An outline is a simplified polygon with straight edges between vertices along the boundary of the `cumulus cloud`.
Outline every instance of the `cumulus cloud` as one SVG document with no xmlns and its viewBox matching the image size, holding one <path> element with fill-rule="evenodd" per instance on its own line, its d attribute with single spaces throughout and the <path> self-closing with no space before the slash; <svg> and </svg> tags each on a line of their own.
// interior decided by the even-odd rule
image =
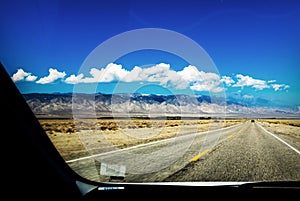
<svg viewBox="0 0 300 201">
<path fill-rule="evenodd" d="M 85 82 L 108 82 L 121 80 L 128 72 L 128 71 L 122 68 L 122 65 L 114 64 L 115 63 L 111 63 L 106 66 L 106 67 L 101 69 L 93 68 L 90 70 L 90 74 L 93 76 L 90 78 L 86 78 L 82 80 Z"/>
<path fill-rule="evenodd" d="M 244 75 L 238 74 L 236 75 L 237 81 L 237 83 L 232 85 L 234 87 L 244 87 L 246 86 L 254 88 L 258 90 L 262 90 L 268 88 L 272 88 L 276 91 L 285 90 L 289 88 L 290 88 L 290 86 L 285 84 L 280 84 L 276 83 L 275 84 L 276 80 L 267 80 L 269 81 L 257 79 L 251 77 L 247 75 L 246 76 Z"/>
<path fill-rule="evenodd" d="M 41 84 L 46 84 L 51 83 L 57 80 L 58 79 L 63 78 L 67 75 L 66 74 L 65 72 L 59 72 L 58 70 L 51 68 L 50 67 L 48 76 L 43 77 L 41 78 L 37 81 L 36 82 L 36 83 Z"/>
<path fill-rule="evenodd" d="M 275 91 L 284 90 L 288 89 L 290 86 L 285 84 L 273 84 L 271 85 L 272 87 Z"/>
<path fill-rule="evenodd" d="M 190 83 L 193 82 L 197 81 L 198 80 L 203 80 L 203 76 L 204 74 L 203 72 L 199 72 L 197 68 L 197 67 L 190 65 L 186 67 L 183 70 L 178 72 L 179 75 L 185 80 Z"/>
<path fill-rule="evenodd" d="M 230 77 L 228 76 L 222 76 L 221 81 L 222 82 L 226 84 L 224 85 L 230 86 L 234 83 L 236 82 Z"/>
<path fill-rule="evenodd" d="M 125 69 L 119 64 L 110 63 L 105 67 L 100 69 L 92 67 L 89 73 L 91 77 L 86 77 L 82 74 L 76 75 L 72 75 L 65 79 L 65 82 L 69 84 L 86 83 L 96 83 L 117 81 L 126 82 L 154 82 L 166 87 L 171 87 L 177 89 L 186 89 L 188 88 L 194 91 L 201 91 L 220 92 L 224 91 L 223 84 L 229 87 L 251 87 L 258 90 L 262 90 L 268 88 L 272 88 L 276 91 L 289 88 L 289 85 L 279 84 L 275 84 L 276 80 L 271 80 L 267 81 L 259 79 L 256 79 L 248 75 L 237 74 L 235 77 L 236 81 L 231 77 L 225 75 L 220 77 L 218 74 L 209 72 L 199 71 L 197 67 L 192 65 L 186 66 L 180 71 L 171 70 L 170 64 L 162 63 L 145 68 L 136 66 L 130 71 Z"/>
<path fill-rule="evenodd" d="M 123 79 L 129 72 L 121 67 L 123 66 L 121 65 L 115 64 L 113 63 L 109 63 L 105 68 L 99 69 L 95 68 L 91 68 L 89 72 L 91 76 L 89 77 L 84 77 L 84 75 L 82 74 L 77 75 L 77 76 L 73 74 L 70 76 L 66 78 L 65 82 L 69 84 L 88 83 L 110 82 L 115 81 L 119 81 Z"/>
<path fill-rule="evenodd" d="M 131 71 L 125 76 L 121 79 L 121 81 L 128 82 L 139 82 L 137 81 L 155 82 L 159 83 L 163 86 L 168 87 L 173 87 L 178 89 L 182 89 L 186 88 L 188 83 L 184 80 L 182 78 L 176 71 L 170 69 L 170 64 L 161 63 L 147 68 L 143 68 L 136 66 L 134 67 L 132 71 Z"/>
<path fill-rule="evenodd" d="M 27 81 L 32 82 L 36 80 L 37 78 L 38 77 L 33 75 L 29 75 L 24 79 Z"/>
<path fill-rule="evenodd" d="M 178 72 L 178 73 L 182 78 L 184 80 L 190 85 L 190 89 L 196 91 L 203 91 L 220 92 L 224 90 L 224 89 L 221 85 L 221 80 L 219 75 L 215 73 L 206 72 L 202 71 L 198 71 L 198 69 L 194 66 L 191 65 L 186 67 L 183 70 Z"/>
<path fill-rule="evenodd" d="M 26 72 L 22 69 L 18 69 L 16 73 L 14 75 L 13 73 L 12 80 L 15 82 L 24 80 L 27 81 L 35 81 L 37 78 L 37 76 L 31 75 L 31 73 Z"/>
<path fill-rule="evenodd" d="M 247 75 L 245 76 L 241 74 L 237 74 L 236 76 L 237 80 L 237 83 L 231 86 L 236 87 L 242 87 L 249 86 L 254 88 L 260 90 L 267 88 L 271 88 L 270 87 L 265 80 L 255 79 Z"/>
<path fill-rule="evenodd" d="M 82 78 L 84 77 L 84 74 L 80 73 L 82 74 L 80 74 L 77 76 L 73 74 L 66 78 L 65 81 L 66 83 L 71 84 L 77 84 L 81 82 L 82 82 Z"/>
<path fill-rule="evenodd" d="M 179 89 L 184 89 L 189 88 L 195 91 L 204 91 L 219 92 L 223 91 L 223 87 L 220 86 L 222 82 L 219 75 L 215 73 L 200 71 L 194 66 L 191 65 L 186 67 L 180 71 L 175 71 L 170 69 L 170 64 L 162 63 L 152 66 L 145 68 L 140 67 L 136 66 L 130 71 L 125 70 L 121 65 L 110 63 L 106 67 L 101 69 L 93 68 L 89 72 L 92 77 L 86 77 L 82 74 L 77 75 L 72 75 L 66 78 L 65 82 L 70 84 L 100 82 L 122 81 L 123 82 L 153 82 L 158 83 L 163 86 L 168 87 Z"/>
</svg>

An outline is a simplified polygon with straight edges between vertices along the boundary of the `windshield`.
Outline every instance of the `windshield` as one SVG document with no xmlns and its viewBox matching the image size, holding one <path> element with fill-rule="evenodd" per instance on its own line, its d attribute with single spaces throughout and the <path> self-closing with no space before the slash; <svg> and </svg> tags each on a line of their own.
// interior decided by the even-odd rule
<svg viewBox="0 0 300 201">
<path fill-rule="evenodd" d="M 131 0 L 89 1 L 13 1 L 1 2 L 1 61 L 55 147 L 69 166 L 79 175 L 89 180 L 99 182 L 158 182 L 213 182 L 300 181 L 300 54 L 300 1 L 191 1 L 135 1 Z"/>
</svg>

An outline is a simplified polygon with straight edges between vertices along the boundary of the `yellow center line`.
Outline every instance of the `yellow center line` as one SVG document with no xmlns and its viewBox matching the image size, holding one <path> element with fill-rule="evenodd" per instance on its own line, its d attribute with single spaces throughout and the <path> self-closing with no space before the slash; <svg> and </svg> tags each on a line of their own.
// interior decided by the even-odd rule
<svg viewBox="0 0 300 201">
<path fill-rule="evenodd" d="M 191 159 L 191 162 L 197 161 L 198 160 L 202 157 L 208 153 L 212 151 L 212 148 L 208 148 L 210 149 L 207 149 L 199 154 L 195 156 Z M 230 135 L 226 138 L 231 139 L 235 137 L 236 136 L 232 135 Z M 243 128 L 241 129 L 236 133 L 239 134 L 246 128 Z"/>
<path fill-rule="evenodd" d="M 230 135 L 226 138 L 230 139 L 234 138 L 234 135 Z"/>
<path fill-rule="evenodd" d="M 208 153 L 213 149 L 210 148 L 208 149 L 207 149 L 199 154 L 192 158 L 191 161 L 196 161 L 200 159 L 202 157 Z"/>
</svg>

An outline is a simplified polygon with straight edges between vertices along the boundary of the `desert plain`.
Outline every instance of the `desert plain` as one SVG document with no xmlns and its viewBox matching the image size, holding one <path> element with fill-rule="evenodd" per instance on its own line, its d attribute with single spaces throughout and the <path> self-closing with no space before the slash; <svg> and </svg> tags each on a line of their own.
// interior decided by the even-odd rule
<svg viewBox="0 0 300 201">
<path fill-rule="evenodd" d="M 107 151 L 112 147 L 120 149 L 141 144 L 173 137 L 199 132 L 203 132 L 216 129 L 220 129 L 250 120 L 245 118 L 229 119 L 145 119 L 134 118 L 132 119 L 59 119 L 39 119 L 39 122 L 49 138 L 63 158 L 67 161 L 82 157 Z M 296 147 L 300 148 L 300 119 L 256 119 L 266 130 L 292 142 Z"/>
</svg>

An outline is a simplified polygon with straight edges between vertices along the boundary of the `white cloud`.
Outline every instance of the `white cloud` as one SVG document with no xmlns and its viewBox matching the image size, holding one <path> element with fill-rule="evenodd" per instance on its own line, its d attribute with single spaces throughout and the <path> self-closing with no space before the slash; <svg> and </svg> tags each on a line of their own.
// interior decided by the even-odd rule
<svg viewBox="0 0 300 201">
<path fill-rule="evenodd" d="M 230 77 L 228 76 L 222 76 L 221 81 L 222 82 L 226 84 L 228 86 L 230 86 L 234 83 L 236 82 Z"/>
<path fill-rule="evenodd" d="M 157 82 L 166 87 L 173 87 L 179 89 L 183 89 L 187 87 L 188 83 L 175 71 L 170 69 L 170 64 L 161 63 L 147 68 L 143 68 L 136 66 L 134 67 L 132 71 L 131 71 L 124 77 L 123 77 L 122 81 L 127 82 L 145 81 L 148 82 Z"/>
<path fill-rule="evenodd" d="M 273 84 L 271 85 L 272 87 L 275 91 L 284 90 L 288 89 L 290 86 L 285 84 Z"/>
<path fill-rule="evenodd" d="M 272 88 L 276 91 L 288 89 L 291 86 L 284 84 L 277 84 L 275 80 L 268 80 L 268 81 L 257 79 L 247 75 L 238 74 L 235 76 L 236 80 L 229 76 L 224 75 L 220 77 L 217 73 L 199 71 L 197 67 L 192 65 L 187 66 L 182 69 L 183 70 L 177 71 L 170 69 L 170 64 L 162 63 L 145 68 L 136 66 L 131 70 L 125 70 L 121 64 L 110 63 L 105 67 L 100 69 L 96 68 L 91 68 L 89 72 L 90 76 L 86 77 L 82 73 L 78 75 L 72 74 L 63 81 L 68 84 L 89 83 L 100 83 L 116 81 L 127 82 L 141 82 L 139 83 L 151 82 L 158 83 L 163 86 L 178 89 L 189 89 L 196 91 L 221 92 L 225 90 L 223 84 L 229 87 L 243 87 L 247 86 L 258 90 L 262 90 L 268 88 Z M 48 76 L 40 78 L 36 83 L 43 84 L 51 83 L 66 76 L 66 72 L 60 72 L 56 69 L 50 68 Z M 28 81 L 34 81 L 38 78 L 30 73 L 26 72 L 23 69 L 19 69 L 11 78 L 15 81 L 23 80 Z M 243 98 L 251 98 L 250 96 Z"/>
<path fill-rule="evenodd" d="M 224 88 L 220 86 L 218 86 L 218 83 L 212 82 L 206 82 L 202 83 L 196 82 L 198 83 L 194 83 L 190 88 L 191 90 L 198 91 L 208 91 L 216 93 L 224 91 Z"/>
<path fill-rule="evenodd" d="M 265 80 L 263 80 L 255 79 L 247 75 L 248 76 L 245 76 L 241 74 L 237 74 L 236 77 L 238 80 L 236 84 L 232 85 L 234 87 L 240 87 L 249 86 L 259 90 L 265 89 L 266 88 L 270 88 L 270 87 Z"/>
<path fill-rule="evenodd" d="M 41 78 L 37 81 L 36 82 L 36 83 L 41 84 L 46 84 L 51 83 L 55 81 L 60 78 L 64 78 L 66 75 L 66 73 L 64 72 L 59 72 L 58 70 L 51 68 L 49 70 L 49 75 L 45 77 Z"/>
<path fill-rule="evenodd" d="M 14 75 L 13 73 L 12 80 L 15 82 L 24 80 L 27 81 L 35 81 L 37 78 L 37 76 L 31 75 L 31 73 L 26 72 L 22 69 L 18 69 L 16 73 Z"/>
<path fill-rule="evenodd" d="M 71 75 L 65 79 L 65 82 L 69 84 L 77 84 L 81 82 L 83 77 L 85 76 L 82 74 L 80 74 L 77 76 L 73 74 Z"/>
<path fill-rule="evenodd" d="M 78 76 L 74 75 L 74 74 L 66 78 L 65 82 L 69 84 L 86 83 L 93 83 L 104 82 L 119 81 L 129 73 L 128 71 L 122 68 L 122 65 L 115 64 L 113 63 L 109 63 L 105 68 L 99 69 L 95 68 L 91 68 L 89 73 L 93 77 L 85 77 L 85 79 L 83 74 L 79 74 Z"/>
<path fill-rule="evenodd" d="M 154 82 L 158 83 L 163 86 L 168 87 L 179 89 L 185 89 L 189 87 L 191 90 L 200 91 L 206 91 L 219 92 L 224 90 L 220 85 L 222 83 L 218 74 L 212 73 L 207 73 L 202 71 L 198 71 L 196 67 L 191 65 L 186 67 L 181 71 L 175 71 L 170 69 L 170 64 L 162 63 L 149 67 L 143 68 L 136 66 L 130 71 L 125 70 L 121 65 L 110 63 L 106 67 L 101 69 L 93 68 L 90 71 L 91 77 L 86 77 L 82 74 L 78 75 L 72 75 L 66 78 L 65 82 L 70 84 L 83 83 L 88 83 L 109 82 L 113 81 L 132 82 Z"/>
<path fill-rule="evenodd" d="M 289 88 L 290 88 L 290 86 L 285 84 L 280 84 L 276 83 L 275 84 L 276 80 L 272 80 L 264 81 L 266 80 L 255 79 L 247 75 L 248 76 L 240 75 L 242 74 L 238 74 L 236 75 L 237 81 L 237 83 L 231 86 L 236 87 L 242 87 L 247 86 L 252 87 L 256 89 L 261 90 L 268 88 L 272 88 L 276 91 L 285 90 Z"/>
<path fill-rule="evenodd" d="M 179 75 L 185 80 L 189 83 L 194 82 L 199 80 L 203 80 L 203 73 L 199 72 L 197 68 L 194 66 L 190 65 L 186 67 L 183 70 L 178 72 Z"/>
<path fill-rule="evenodd" d="M 185 67 L 183 70 L 178 72 L 178 73 L 182 78 L 184 80 L 190 85 L 190 89 L 196 91 L 203 91 L 220 92 L 224 90 L 224 89 L 221 85 L 221 80 L 219 75 L 215 73 L 206 72 L 202 71 L 198 71 L 198 69 L 194 66 L 188 65 L 190 66 Z"/>
<path fill-rule="evenodd" d="M 98 82 L 108 82 L 121 80 L 122 78 L 128 74 L 128 71 L 122 68 L 122 65 L 114 64 L 115 63 L 110 63 L 104 68 L 99 70 L 95 68 L 90 70 L 92 71 L 90 72 L 97 81 Z"/>
<path fill-rule="evenodd" d="M 38 77 L 33 75 L 29 75 L 24 79 L 27 81 L 32 82 L 36 80 L 37 78 Z"/>
</svg>

